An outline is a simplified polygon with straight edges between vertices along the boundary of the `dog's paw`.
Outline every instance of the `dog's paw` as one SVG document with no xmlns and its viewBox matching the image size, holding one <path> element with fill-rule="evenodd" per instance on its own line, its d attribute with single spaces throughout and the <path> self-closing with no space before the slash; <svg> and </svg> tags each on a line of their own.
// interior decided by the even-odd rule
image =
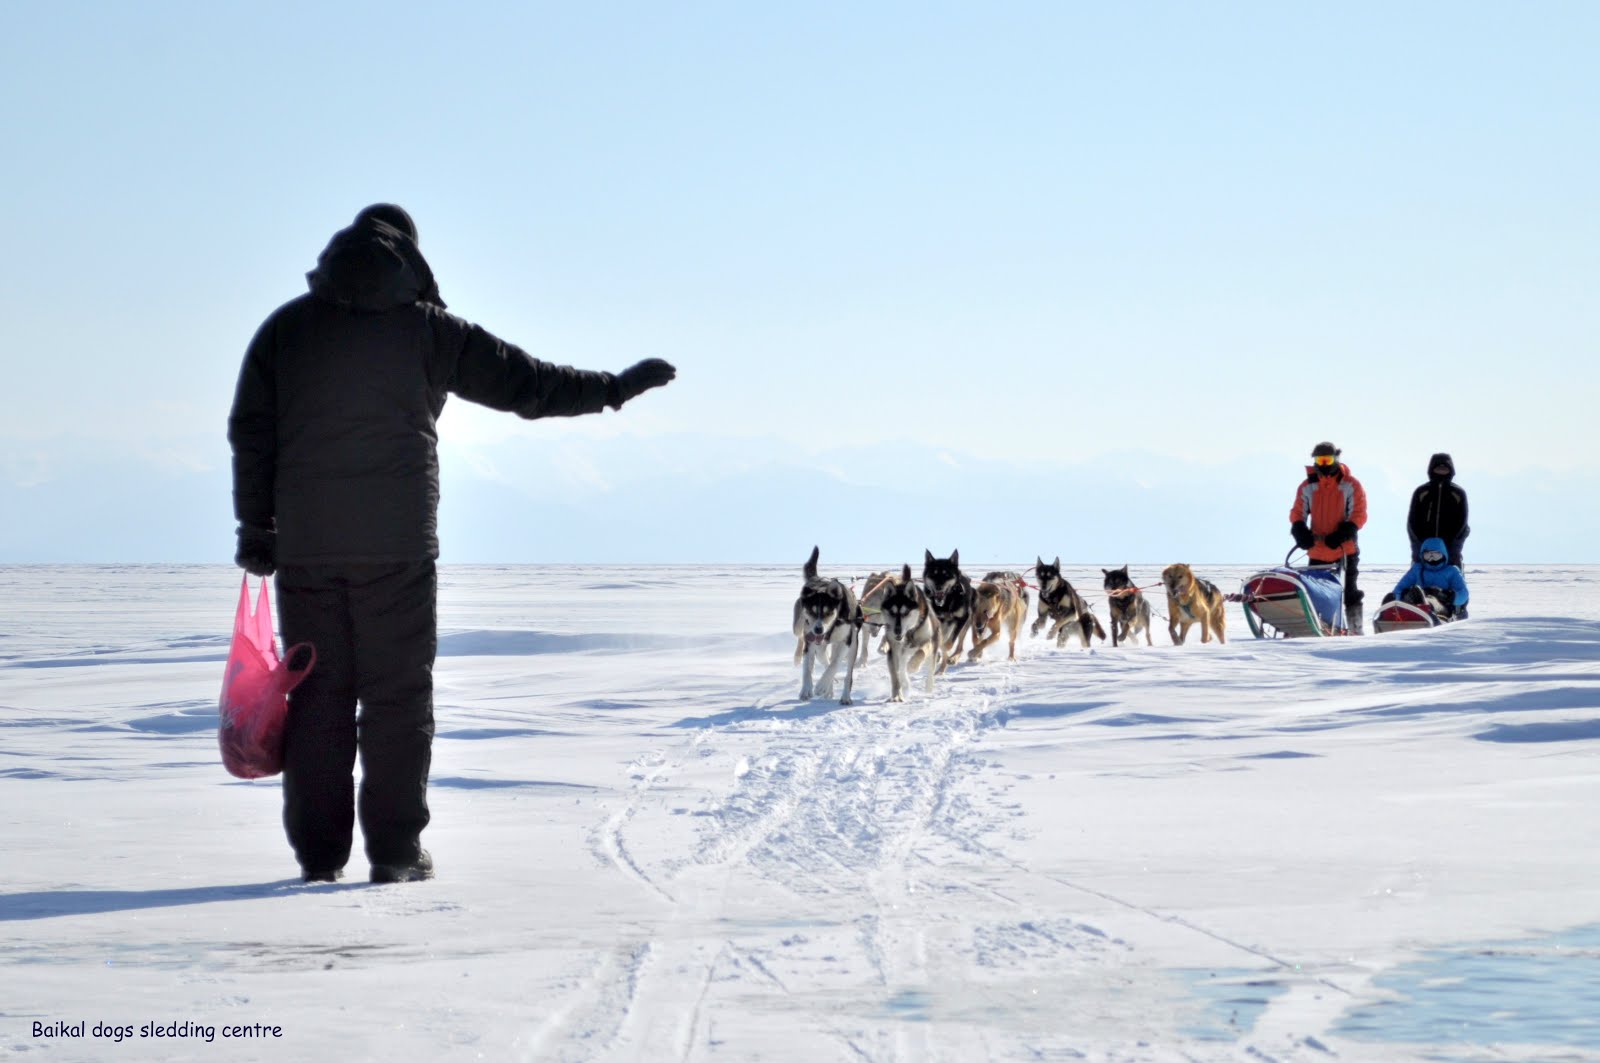
<svg viewBox="0 0 1600 1063">
<path fill-rule="evenodd" d="M 848 696 L 840 697 L 839 704 L 844 707 L 852 706 L 854 704 L 853 699 Z"/>
</svg>

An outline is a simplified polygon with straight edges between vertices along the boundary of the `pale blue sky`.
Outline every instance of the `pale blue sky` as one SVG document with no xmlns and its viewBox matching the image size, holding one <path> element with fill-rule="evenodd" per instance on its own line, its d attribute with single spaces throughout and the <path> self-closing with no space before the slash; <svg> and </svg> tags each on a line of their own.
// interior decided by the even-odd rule
<svg viewBox="0 0 1600 1063">
<path fill-rule="evenodd" d="M 8 159 L 0 222 L 7 416 L 0 429 L 0 560 L 225 560 L 231 553 L 223 424 L 242 348 L 264 314 L 296 293 L 328 236 L 374 199 L 406 205 L 452 309 L 547 359 L 612 370 L 653 354 L 678 363 L 680 381 L 617 415 L 532 426 L 456 404 L 446 414 L 445 526 L 474 528 L 472 560 L 787 560 L 810 549 L 806 512 L 856 507 L 840 547 L 858 557 L 914 556 L 970 528 L 940 510 L 1008 477 L 1046 494 L 1093 481 L 1093 496 L 1052 500 L 1079 522 L 1070 536 L 1027 500 L 995 527 L 995 555 L 1111 550 L 1142 539 L 1115 524 L 1118 506 L 1171 513 L 1174 558 L 1200 542 L 1215 561 L 1252 561 L 1283 540 L 1292 484 L 1313 442 L 1332 437 L 1375 495 L 1368 551 L 1403 551 L 1403 501 L 1433 449 L 1451 450 L 1473 495 L 1480 560 L 1596 560 L 1600 487 L 1593 456 L 1600 269 L 1600 7 L 1591 3 L 552 5 L 45 3 L 8 4 L 0 49 L 0 139 Z M 592 548 L 594 533 L 484 536 L 496 518 L 493 483 L 554 522 L 638 522 L 651 546 Z M 664 531 L 657 514 L 676 495 L 697 500 L 694 518 Z M 634 513 L 625 499 L 646 465 L 654 504 Z"/>
</svg>

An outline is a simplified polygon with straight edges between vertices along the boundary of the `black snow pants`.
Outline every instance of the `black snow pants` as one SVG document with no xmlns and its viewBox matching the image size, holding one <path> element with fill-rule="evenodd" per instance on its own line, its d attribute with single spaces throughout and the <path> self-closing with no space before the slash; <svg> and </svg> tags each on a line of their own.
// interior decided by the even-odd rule
<svg viewBox="0 0 1600 1063">
<path fill-rule="evenodd" d="M 1344 557 L 1343 592 L 1343 600 L 1347 609 L 1360 606 L 1364 599 L 1364 592 L 1358 588 L 1357 583 L 1359 572 L 1359 550 Z"/>
<path fill-rule="evenodd" d="M 284 647 L 310 641 L 318 655 L 311 674 L 290 694 L 284 758 L 284 823 L 290 844 L 305 871 L 332 871 L 343 867 L 351 854 L 354 817 L 358 810 L 368 859 L 372 864 L 405 865 L 418 860 L 421 834 L 430 818 L 426 797 L 433 733 L 432 670 L 437 648 L 437 580 L 433 560 L 406 563 L 284 566 L 277 570 L 278 612 Z M 357 800 L 353 778 L 358 752 L 363 775 Z"/>
</svg>

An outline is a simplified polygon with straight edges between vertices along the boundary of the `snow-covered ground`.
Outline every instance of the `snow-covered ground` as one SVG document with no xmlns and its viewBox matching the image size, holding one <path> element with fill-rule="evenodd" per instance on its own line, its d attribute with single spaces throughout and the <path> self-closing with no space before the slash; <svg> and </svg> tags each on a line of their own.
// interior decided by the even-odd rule
<svg viewBox="0 0 1600 1063">
<path fill-rule="evenodd" d="M 1469 567 L 1473 620 L 1431 633 L 1258 643 L 1231 606 L 1228 644 L 1171 646 L 1160 622 L 1154 646 L 1063 650 L 1026 640 L 1015 663 L 995 650 L 893 706 L 881 657 L 858 676 L 856 706 L 800 701 L 788 625 L 802 557 L 787 567 L 444 567 L 430 845 L 440 877 L 417 885 L 370 887 L 358 862 L 348 883 L 303 887 L 281 835 L 277 781 L 236 782 L 217 760 L 215 701 L 239 579 L 229 567 L 0 567 L 0 1050 L 21 1059 L 1046 1060 L 1600 1059 L 1600 568 Z M 1363 579 L 1373 603 L 1399 572 L 1375 566 Z M 1198 566 L 1230 591 L 1249 568 Z M 1066 575 L 1089 594 L 1099 567 L 1067 563 Z M 829 562 L 823 573 L 861 575 L 870 568 Z"/>
</svg>

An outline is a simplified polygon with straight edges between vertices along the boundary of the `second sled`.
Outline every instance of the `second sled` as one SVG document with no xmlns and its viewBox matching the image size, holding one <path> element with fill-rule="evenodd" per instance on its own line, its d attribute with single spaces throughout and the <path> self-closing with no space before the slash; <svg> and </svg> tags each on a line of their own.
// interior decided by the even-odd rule
<svg viewBox="0 0 1600 1063">
<path fill-rule="evenodd" d="M 1441 622 L 1431 609 L 1415 605 L 1405 601 L 1395 600 L 1383 604 L 1373 619 L 1373 628 L 1376 633 L 1383 633 L 1395 631 L 1427 629 L 1438 626 Z"/>
</svg>

